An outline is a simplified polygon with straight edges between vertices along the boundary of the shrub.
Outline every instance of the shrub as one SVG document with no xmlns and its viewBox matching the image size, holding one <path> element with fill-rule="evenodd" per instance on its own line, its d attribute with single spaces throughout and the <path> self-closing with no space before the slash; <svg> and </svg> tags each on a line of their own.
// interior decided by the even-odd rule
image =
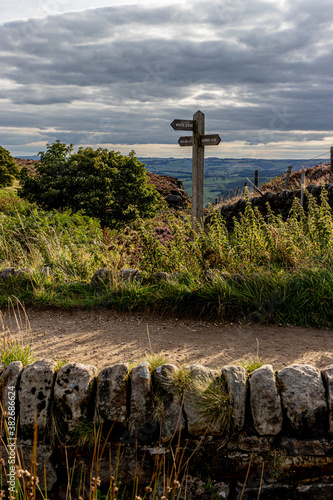
<svg viewBox="0 0 333 500">
<path fill-rule="evenodd" d="M 67 146 L 59 141 L 52 145 L 48 144 L 46 153 L 40 153 L 41 161 L 34 176 L 29 173 L 27 169 L 23 169 L 21 177 L 22 188 L 19 195 L 37 203 L 46 209 L 61 209 L 70 208 L 75 212 L 83 210 L 88 216 L 98 218 L 102 224 L 112 228 L 130 223 L 139 217 L 144 218 L 153 216 L 161 206 L 162 199 L 154 187 L 149 185 L 144 164 L 138 161 L 133 151 L 127 156 L 123 156 L 119 153 L 105 149 L 79 148 L 77 153 L 71 154 L 74 145 Z"/>
<path fill-rule="evenodd" d="M 19 170 L 17 165 L 14 159 L 7 150 L 0 146 L 0 187 L 5 187 L 12 186 L 16 177 L 19 175 Z"/>
</svg>

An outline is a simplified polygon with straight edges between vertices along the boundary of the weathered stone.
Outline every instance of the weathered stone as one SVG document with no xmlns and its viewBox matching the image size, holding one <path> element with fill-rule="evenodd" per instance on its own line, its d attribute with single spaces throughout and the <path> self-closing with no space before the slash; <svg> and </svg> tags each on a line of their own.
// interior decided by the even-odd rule
<svg viewBox="0 0 333 500">
<path fill-rule="evenodd" d="M 148 411 L 151 407 L 151 384 L 150 363 L 144 362 L 132 369 L 130 407 L 130 415 L 128 421 L 128 425 L 130 433 L 133 437 L 135 435 L 139 441 L 145 442 L 148 437 L 153 431 L 152 427 L 154 427 Z"/>
<path fill-rule="evenodd" d="M 201 279 L 207 281 L 217 281 L 221 276 L 221 274 L 219 270 L 217 269 L 207 269 L 201 273 L 200 278 Z"/>
<path fill-rule="evenodd" d="M 228 442 L 228 450 L 233 451 L 251 452 L 259 454 L 261 453 L 270 451 L 270 445 L 268 437 L 258 437 L 257 435 L 249 436 L 242 434 L 234 435 Z"/>
<path fill-rule="evenodd" d="M 277 378 L 282 399 L 282 404 L 286 419 L 292 430 L 296 431 L 301 434 L 312 432 L 322 433 L 327 431 L 327 405 L 325 397 L 325 391 L 321 375 L 319 370 L 311 366 L 303 364 L 295 364 L 281 370 L 277 374 Z"/>
<path fill-rule="evenodd" d="M 121 276 L 124 281 L 131 281 L 138 280 L 142 278 L 142 276 L 138 269 L 133 269 L 129 268 L 127 269 L 123 269 L 121 272 Z"/>
<path fill-rule="evenodd" d="M 32 274 L 32 270 L 29 268 L 22 268 L 24 269 L 19 269 L 15 271 L 14 270 L 13 276 L 17 277 L 21 277 L 21 278 Z"/>
<path fill-rule="evenodd" d="M 109 422 L 116 422 L 126 427 L 127 415 L 127 379 L 129 367 L 124 363 L 120 363 L 104 369 L 99 372 L 97 379 L 97 390 L 96 405 L 95 420 L 100 423 Z"/>
<path fill-rule="evenodd" d="M 328 410 L 329 414 L 329 432 L 333 433 L 333 365 L 330 365 L 323 370 L 321 371 L 323 378 L 325 382 L 327 393 Z"/>
<path fill-rule="evenodd" d="M 177 281 L 177 279 L 178 281 L 180 277 L 181 279 L 182 273 L 178 272 L 173 272 L 175 273 L 171 273 L 169 276 L 169 279 Z"/>
<path fill-rule="evenodd" d="M 208 478 L 204 478 L 198 477 L 191 475 L 186 476 L 186 489 L 184 484 L 182 493 L 179 497 L 182 499 L 186 498 L 186 500 L 198 500 L 219 499 L 223 500 L 229 498 L 230 487 L 227 483 L 220 481 L 212 480 Z M 174 497 L 177 498 L 177 493 Z M 152 498 L 148 500 L 154 500 Z"/>
<path fill-rule="evenodd" d="M 91 285 L 92 287 L 96 287 L 102 284 L 113 284 L 115 279 L 116 274 L 114 270 L 109 269 L 105 268 L 99 268 L 94 274 L 91 279 Z"/>
<path fill-rule="evenodd" d="M 168 273 L 164 272 L 156 272 L 151 275 L 151 281 L 154 282 L 158 282 L 165 281 L 167 280 L 169 276 Z"/>
<path fill-rule="evenodd" d="M 253 371 L 249 381 L 250 385 L 250 401 L 254 427 L 260 435 L 276 435 L 281 431 L 283 422 L 281 401 L 277 389 L 272 365 L 265 365 Z"/>
<path fill-rule="evenodd" d="M 333 496 L 333 484 L 313 484 L 311 485 L 301 485 L 297 487 L 296 492 L 296 500 L 332 500 Z"/>
<path fill-rule="evenodd" d="M 173 374 L 177 372 L 177 367 L 171 364 L 167 364 L 157 367 L 154 373 L 154 377 L 157 383 L 162 389 L 161 395 L 158 390 L 158 388 L 155 397 L 159 398 L 163 406 L 161 420 L 160 418 L 161 432 L 161 436 L 164 441 L 170 439 L 185 428 L 185 421 L 182 410 L 182 406 L 179 394 L 173 383 Z"/>
<path fill-rule="evenodd" d="M 289 500 L 299 500 L 299 498 L 293 496 L 293 487 L 289 485 L 283 484 L 269 484 L 267 485 L 262 485 L 260 489 L 260 500 L 278 500 L 282 499 Z M 250 488 L 246 487 L 243 492 L 243 484 L 239 483 L 235 493 L 236 493 L 235 498 L 239 499 L 241 498 L 244 500 L 254 500 L 258 498 L 259 489 L 260 485 L 260 471 L 256 476 L 256 486 Z"/>
<path fill-rule="evenodd" d="M 227 383 L 228 390 L 231 397 L 232 403 L 232 412 L 233 428 L 234 432 L 240 432 L 244 425 L 245 419 L 246 397 L 246 372 L 245 368 L 240 366 L 227 365 L 222 368 L 222 374 L 225 379 Z"/>
<path fill-rule="evenodd" d="M 22 372 L 20 383 L 18 390 L 18 396 L 20 407 L 20 426 L 23 433 L 32 435 L 34 430 L 35 420 L 35 415 L 37 419 L 38 435 L 42 436 L 45 432 L 48 419 L 48 413 L 56 370 L 56 363 L 51 360 L 46 360 L 42 361 L 37 361 L 32 364 L 25 367 Z"/>
<path fill-rule="evenodd" d="M 45 490 L 49 491 L 53 488 L 57 481 L 57 475 L 52 461 L 54 450 L 50 445 L 39 444 L 37 447 L 37 470 L 38 484 L 44 494 Z M 20 442 L 16 441 L 16 449 L 20 459 L 20 463 L 22 466 L 22 470 L 31 471 L 31 459 L 33 451 L 32 442 L 28 444 L 25 442 Z M 4 466 L 1 467 L 0 476 L 0 480 L 2 480 L 2 485 L 7 484 L 9 468 L 8 467 L 8 448 L 2 445 L 0 448 L 1 457 L 5 460 Z M 19 465 L 17 455 L 16 457 L 16 465 Z M 25 478 L 27 483 L 30 478 Z M 44 463 L 45 465 L 45 476 L 44 473 Z M 6 470 L 6 475 L 4 472 L 4 467 Z M 29 498 L 24 496 L 24 499 Z M 44 479 L 46 476 L 46 482 Z"/>
<path fill-rule="evenodd" d="M 183 207 L 183 204 L 182 199 L 180 196 L 172 194 L 168 194 L 170 195 L 167 195 L 166 200 L 169 205 L 169 206 L 176 207 Z"/>
<path fill-rule="evenodd" d="M 206 433 L 211 434 L 220 434 L 222 430 L 219 425 L 212 422 L 209 423 L 200 410 L 200 395 L 195 384 L 203 382 L 208 385 L 210 380 L 212 384 L 217 375 L 216 371 L 203 366 L 194 364 L 190 366 L 190 375 L 191 381 L 185 390 L 184 395 L 184 409 L 187 421 L 188 431 L 192 436 L 198 436 Z"/>
<path fill-rule="evenodd" d="M 50 276 L 54 276 L 54 273 L 50 266 L 45 266 L 39 270 L 39 274 L 50 277 Z"/>
<path fill-rule="evenodd" d="M 4 411 L 7 412 L 9 403 L 13 404 L 12 396 L 10 393 L 11 399 L 9 401 L 9 393 L 16 392 L 17 387 L 20 374 L 23 368 L 23 365 L 21 361 L 14 361 L 5 368 L 1 374 L 0 379 L 0 387 L 1 399 L 3 406 Z M 16 399 L 15 403 L 16 409 L 16 413 L 18 409 Z"/>
<path fill-rule="evenodd" d="M 15 271 L 15 268 L 13 267 L 8 267 L 4 269 L 0 272 L 0 280 L 5 280 L 13 275 Z"/>
<path fill-rule="evenodd" d="M 64 434 L 69 434 L 76 428 L 80 420 L 89 418 L 93 409 L 93 402 L 92 398 L 94 393 L 96 379 L 98 372 L 96 367 L 79 363 L 67 363 L 59 369 L 54 387 L 54 398 L 56 405 L 56 410 L 64 425 Z"/>
<path fill-rule="evenodd" d="M 281 446 L 287 450 L 288 454 L 295 456 L 325 456 L 325 450 L 322 444 L 319 440 L 300 440 L 289 438 L 283 437 L 281 440 Z"/>
</svg>

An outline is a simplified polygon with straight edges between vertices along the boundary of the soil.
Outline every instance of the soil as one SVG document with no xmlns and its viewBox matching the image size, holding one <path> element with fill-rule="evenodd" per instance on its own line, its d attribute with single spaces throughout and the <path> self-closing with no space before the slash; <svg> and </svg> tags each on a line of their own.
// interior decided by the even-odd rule
<svg viewBox="0 0 333 500">
<path fill-rule="evenodd" d="M 179 318 L 166 318 L 150 315 L 121 313 L 110 310 L 75 310 L 71 311 L 27 309 L 23 311 L 2 312 L 3 322 L 3 331 L 9 332 L 13 339 L 32 343 L 35 359 L 58 359 L 95 365 L 100 369 L 118 362 L 141 361 L 151 351 L 165 354 L 171 363 L 186 365 L 197 363 L 211 367 L 219 367 L 259 356 L 266 363 L 271 363 L 276 370 L 295 363 L 304 363 L 320 368 L 333 364 L 333 329 L 324 329 L 258 324 L 223 324 Z"/>
</svg>

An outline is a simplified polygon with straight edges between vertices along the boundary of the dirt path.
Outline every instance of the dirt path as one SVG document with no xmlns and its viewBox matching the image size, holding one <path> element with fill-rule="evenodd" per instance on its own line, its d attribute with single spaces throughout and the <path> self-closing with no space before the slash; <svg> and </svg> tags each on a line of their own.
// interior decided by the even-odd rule
<svg viewBox="0 0 333 500">
<path fill-rule="evenodd" d="M 257 338 L 259 345 L 259 355 L 265 362 L 272 363 L 276 370 L 293 363 L 306 363 L 321 368 L 333 363 L 333 329 L 325 330 L 309 328 L 280 326 L 270 326 L 259 324 L 233 324 L 225 325 L 201 321 L 164 318 L 156 316 L 137 314 L 124 314 L 108 310 L 92 311 L 68 311 L 28 309 L 26 313 L 5 314 L 5 325 L 9 327 L 14 339 L 32 339 L 35 359 L 57 358 L 86 363 L 102 368 L 117 362 L 141 361 L 149 350 L 149 342 L 147 332 L 147 324 L 152 348 L 155 353 L 162 352 L 174 363 L 185 364 L 199 363 L 211 367 L 216 367 L 257 356 Z"/>
</svg>

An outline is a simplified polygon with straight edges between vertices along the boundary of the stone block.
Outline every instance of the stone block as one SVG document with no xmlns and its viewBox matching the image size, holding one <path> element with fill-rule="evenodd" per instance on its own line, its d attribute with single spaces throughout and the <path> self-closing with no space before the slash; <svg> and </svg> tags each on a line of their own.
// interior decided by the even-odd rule
<svg viewBox="0 0 333 500">
<path fill-rule="evenodd" d="M 227 387 L 231 398 L 232 404 L 232 412 L 233 428 L 234 432 L 240 432 L 244 425 L 245 419 L 246 397 L 246 372 L 245 368 L 240 366 L 227 365 L 222 368 L 222 374 L 225 379 L 227 383 Z"/>
<path fill-rule="evenodd" d="M 56 412 L 63 425 L 61 430 L 62 434 L 68 438 L 71 433 L 75 430 L 82 419 L 87 420 L 94 414 L 94 397 L 95 384 L 98 371 L 96 367 L 79 363 L 75 363 L 71 362 L 66 364 L 59 369 L 54 386 L 54 399 L 56 406 Z"/>
<path fill-rule="evenodd" d="M 220 434 L 222 430 L 219 425 L 214 422 L 209 423 L 207 419 L 202 413 L 200 401 L 200 393 L 197 388 L 197 383 L 205 382 L 203 383 L 208 386 L 209 382 L 214 383 L 214 379 L 218 378 L 216 371 L 201 365 L 190 365 L 190 382 L 184 393 L 184 411 L 186 416 L 188 432 L 193 436 L 197 436 L 205 434 Z"/>
<path fill-rule="evenodd" d="M 333 365 L 330 365 L 321 371 L 326 387 L 327 394 L 328 412 L 328 420 L 329 432 L 333 433 Z"/>
<path fill-rule="evenodd" d="M 1 403 L 2 401 L 4 411 L 7 412 L 8 410 L 8 405 L 9 401 L 8 396 L 9 392 L 13 392 L 10 388 L 14 387 L 16 393 L 19 377 L 21 372 L 23 368 L 23 365 L 21 361 L 14 361 L 7 366 L 3 371 L 0 376 L 0 383 Z M 17 403 L 18 403 L 16 399 L 16 411 L 18 410 Z"/>
<path fill-rule="evenodd" d="M 292 430 L 300 434 L 315 433 L 321 434 L 328 431 L 328 418 L 327 405 L 325 395 L 325 390 L 320 371 L 312 366 L 303 364 L 295 364 L 281 370 L 277 374 L 277 378 L 282 400 L 282 405 L 285 419 Z"/>
<path fill-rule="evenodd" d="M 265 365 L 253 371 L 249 381 L 250 385 L 250 401 L 254 427 L 260 436 L 268 435 L 276 435 L 280 433 L 283 424 L 281 400 L 277 390 L 273 368 L 271 365 Z"/>
<path fill-rule="evenodd" d="M 163 404 L 162 415 L 160 420 L 161 430 L 161 436 L 162 440 L 168 440 L 170 439 L 185 428 L 185 423 L 180 396 L 173 383 L 173 374 L 177 371 L 177 367 L 170 364 L 158 366 L 154 372 L 154 380 L 157 386 L 155 397 L 159 398 L 158 404 Z"/>
<path fill-rule="evenodd" d="M 150 410 L 152 406 L 151 379 L 150 368 L 150 363 L 144 362 L 132 369 L 131 384 L 130 411 L 130 415 L 128 419 L 128 425 L 130 434 L 137 437 L 139 441 L 144 442 L 147 440 L 148 436 L 154 432 Z"/>
<path fill-rule="evenodd" d="M 20 407 L 20 426 L 21 430 L 24 434 L 33 435 L 36 416 L 38 429 L 38 436 L 41 437 L 45 432 L 48 420 L 48 412 L 50 404 L 52 391 L 56 372 L 56 363 L 51 360 L 44 360 L 42 361 L 37 361 L 32 364 L 25 367 L 22 372 L 20 383 L 18 390 L 18 396 Z"/>
<path fill-rule="evenodd" d="M 127 364 L 123 363 L 119 363 L 101 370 L 97 378 L 97 393 L 96 400 L 95 421 L 102 424 L 105 422 L 116 422 L 123 426 L 126 426 L 127 418 L 127 379 L 129 368 Z"/>
</svg>

